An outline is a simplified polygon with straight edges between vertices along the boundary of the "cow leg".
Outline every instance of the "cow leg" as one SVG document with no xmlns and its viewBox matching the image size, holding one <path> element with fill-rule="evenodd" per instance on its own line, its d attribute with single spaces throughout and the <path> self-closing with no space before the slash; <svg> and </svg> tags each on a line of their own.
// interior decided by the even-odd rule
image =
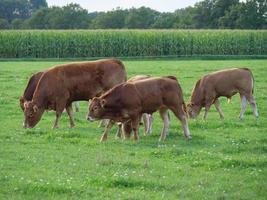
<svg viewBox="0 0 267 200">
<path fill-rule="evenodd" d="M 132 125 L 132 128 L 134 132 L 134 140 L 137 141 L 139 140 L 139 124 L 141 116 L 139 115 L 137 116 L 136 116 L 132 118 L 131 119 L 132 123 L 131 121 Z"/>
<path fill-rule="evenodd" d="M 107 119 L 104 119 L 100 120 L 98 128 L 99 126 L 99 128 L 102 127 L 106 127 L 108 123 L 108 120 Z"/>
<path fill-rule="evenodd" d="M 57 109 L 56 112 L 56 118 L 55 122 L 53 126 L 53 130 L 54 129 L 58 128 L 58 123 L 60 119 L 62 113 L 64 109 L 64 108 L 60 109 Z"/>
<path fill-rule="evenodd" d="M 244 118 L 244 114 L 246 110 L 247 102 L 247 100 L 245 96 L 240 94 L 241 102 L 241 111 L 239 117 L 241 120 Z"/>
<path fill-rule="evenodd" d="M 128 122 L 124 122 L 122 126 L 123 130 L 123 132 L 125 139 L 130 140 L 132 130 L 132 126 L 131 121 L 126 121 Z"/>
<path fill-rule="evenodd" d="M 74 123 L 73 110 L 71 105 L 70 105 L 66 107 L 66 110 L 69 117 L 70 123 L 70 127 L 72 128 L 76 125 Z"/>
<path fill-rule="evenodd" d="M 211 103 L 206 103 L 205 108 L 205 112 L 203 118 L 205 121 L 207 118 L 207 116 L 211 106 Z"/>
<path fill-rule="evenodd" d="M 164 123 L 162 130 L 161 135 L 159 139 L 159 141 L 164 141 L 166 137 L 166 133 L 168 133 L 169 127 L 169 123 L 170 125 L 168 114 L 167 109 L 161 109 L 160 111 L 160 115 Z"/>
<path fill-rule="evenodd" d="M 169 123 L 170 125 L 170 114 L 167 110 L 167 114 Z M 169 132 L 167 132 L 166 134 L 168 137 L 169 133 Z"/>
<path fill-rule="evenodd" d="M 100 142 L 106 141 L 108 137 L 108 134 L 110 130 L 113 126 L 114 125 L 114 121 L 113 120 L 109 120 L 109 122 L 106 127 L 101 137 Z"/>
<path fill-rule="evenodd" d="M 154 119 L 152 114 L 150 114 L 148 115 L 149 121 L 148 134 L 152 134 L 152 126 Z"/>
<path fill-rule="evenodd" d="M 214 102 L 215 107 L 220 116 L 221 119 L 224 119 L 224 116 L 221 110 L 220 102 L 219 99 L 216 99 Z"/>
<path fill-rule="evenodd" d="M 122 123 L 118 123 L 118 127 L 115 138 L 117 139 L 121 138 L 122 134 Z"/>
<path fill-rule="evenodd" d="M 253 110 L 253 113 L 255 117 L 256 118 L 260 117 L 259 116 L 257 108 L 256 102 L 252 94 L 247 97 L 247 98 Z"/>
<path fill-rule="evenodd" d="M 79 112 L 79 105 L 78 101 L 75 101 L 74 103 L 76 113 L 77 112 Z"/>
<path fill-rule="evenodd" d="M 180 109 L 178 108 L 171 107 L 170 109 L 172 110 L 175 115 L 180 121 L 182 125 L 185 137 L 188 139 L 192 139 L 192 137 L 190 133 L 187 120 L 187 116 L 185 112 L 183 111 L 182 106 Z"/>
<path fill-rule="evenodd" d="M 144 126 L 145 132 L 144 130 L 145 134 L 143 135 L 147 135 L 149 133 L 149 129 L 150 123 L 149 125 L 150 121 L 149 122 L 150 118 L 149 120 L 149 114 L 144 113 L 142 116 L 144 124 Z"/>
</svg>

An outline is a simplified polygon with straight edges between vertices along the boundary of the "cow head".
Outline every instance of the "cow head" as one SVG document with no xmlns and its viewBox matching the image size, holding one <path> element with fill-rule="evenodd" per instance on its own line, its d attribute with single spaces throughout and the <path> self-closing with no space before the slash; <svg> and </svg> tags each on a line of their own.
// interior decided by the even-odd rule
<svg viewBox="0 0 267 200">
<path fill-rule="evenodd" d="M 24 105 L 25 101 L 26 101 L 24 97 L 22 95 L 19 100 L 20 102 L 20 106 L 22 110 L 23 112 L 25 108 Z"/>
<path fill-rule="evenodd" d="M 200 114 L 201 106 L 193 104 L 195 103 L 190 103 L 188 104 L 187 105 L 187 112 L 190 118 L 194 119 L 198 116 L 199 112 Z"/>
<path fill-rule="evenodd" d="M 24 124 L 24 128 L 32 128 L 39 122 L 44 111 L 44 109 L 42 108 L 38 108 L 38 106 L 31 101 L 24 103 L 24 113 L 25 119 Z"/>
<path fill-rule="evenodd" d="M 97 97 L 95 97 L 91 100 L 89 100 L 89 109 L 88 111 L 87 120 L 92 121 L 94 121 L 96 119 L 101 119 L 102 117 L 105 113 L 105 107 L 106 101 L 107 100 L 103 99 Z"/>
</svg>

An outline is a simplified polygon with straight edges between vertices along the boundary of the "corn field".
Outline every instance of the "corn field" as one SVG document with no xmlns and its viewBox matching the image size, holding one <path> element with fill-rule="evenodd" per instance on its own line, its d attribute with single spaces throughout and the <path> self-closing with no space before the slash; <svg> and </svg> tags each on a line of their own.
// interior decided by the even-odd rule
<svg viewBox="0 0 267 200">
<path fill-rule="evenodd" d="M 93 57 L 134 57 L 157 56 L 186 56 L 221 55 L 267 55 L 267 31 L 241 30 L 67 30 L 55 31 L 47 30 L 27 30 L 21 31 L 16 30 L 12 31 L 0 31 L 0 58 L 70 58 Z"/>
</svg>

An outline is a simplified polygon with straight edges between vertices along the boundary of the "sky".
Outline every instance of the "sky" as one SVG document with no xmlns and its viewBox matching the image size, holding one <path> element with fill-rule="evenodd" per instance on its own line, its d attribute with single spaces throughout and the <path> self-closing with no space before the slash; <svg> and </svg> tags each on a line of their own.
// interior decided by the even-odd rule
<svg viewBox="0 0 267 200">
<path fill-rule="evenodd" d="M 144 6 L 149 7 L 158 11 L 165 12 L 172 12 L 179 8 L 184 8 L 188 6 L 193 6 L 195 3 L 201 1 L 199 0 L 47 0 L 48 5 L 51 6 L 55 5 L 58 6 L 62 6 L 66 5 L 70 3 L 77 3 L 81 5 L 81 7 L 86 9 L 90 12 L 97 11 L 108 11 L 116 8 L 119 7 L 123 9 L 131 8 L 133 7 L 138 8 L 142 6 Z"/>
</svg>

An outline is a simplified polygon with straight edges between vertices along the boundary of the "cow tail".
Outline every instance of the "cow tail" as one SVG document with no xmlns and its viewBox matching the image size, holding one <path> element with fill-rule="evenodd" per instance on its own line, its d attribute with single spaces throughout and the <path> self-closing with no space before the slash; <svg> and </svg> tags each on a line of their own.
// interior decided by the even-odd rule
<svg viewBox="0 0 267 200">
<path fill-rule="evenodd" d="M 254 85 L 255 81 L 252 71 L 248 68 L 242 68 L 245 70 L 249 71 L 250 75 L 251 75 L 252 83 L 252 94 L 254 94 Z"/>
<path fill-rule="evenodd" d="M 125 66 L 122 61 L 116 59 L 115 62 L 117 62 L 121 67 L 122 65 L 122 68 L 125 73 L 125 78 L 124 82 L 128 81 L 127 80 L 127 75 Z"/>
<path fill-rule="evenodd" d="M 251 71 L 250 71 L 252 79 L 252 94 L 254 94 L 254 87 L 255 83 L 254 85 L 255 81 L 254 76 L 253 75 Z"/>
</svg>

